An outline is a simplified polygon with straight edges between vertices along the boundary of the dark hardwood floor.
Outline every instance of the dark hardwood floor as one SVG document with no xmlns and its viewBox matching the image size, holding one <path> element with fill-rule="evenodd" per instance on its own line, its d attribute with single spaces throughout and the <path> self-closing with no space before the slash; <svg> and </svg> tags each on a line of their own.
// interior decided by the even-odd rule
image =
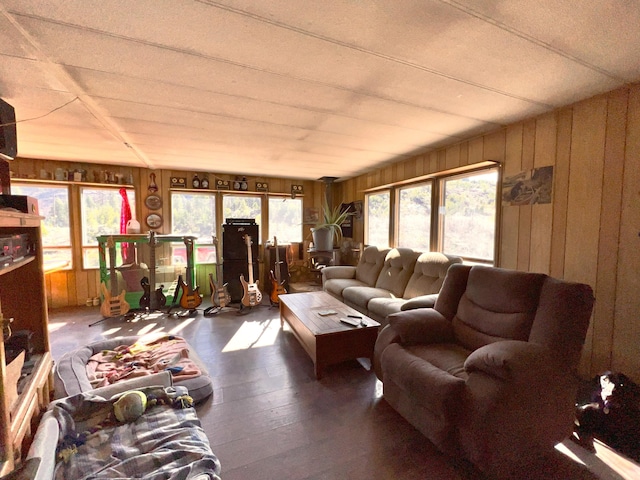
<svg viewBox="0 0 640 480">
<path fill-rule="evenodd" d="M 465 462 L 444 456 L 387 404 L 381 396 L 382 388 L 365 360 L 349 362 L 329 368 L 320 382 L 315 379 L 312 362 L 286 326 L 281 330 L 278 309 L 260 305 L 239 316 L 237 308 L 226 308 L 215 316 L 205 317 L 201 310 L 193 317 L 166 316 L 141 318 L 129 322 L 118 319 L 102 320 L 98 307 L 65 308 L 50 311 L 50 337 L 54 361 L 66 352 L 91 342 L 103 339 L 162 330 L 184 337 L 197 352 L 207 366 L 214 383 L 214 396 L 197 406 L 197 411 L 215 453 L 222 463 L 222 479 L 310 479 L 482 479 L 482 474 Z M 618 475 L 598 458 L 566 442 L 588 468 L 560 453 L 522 473 L 521 478 L 607 479 L 626 478 Z"/>
</svg>

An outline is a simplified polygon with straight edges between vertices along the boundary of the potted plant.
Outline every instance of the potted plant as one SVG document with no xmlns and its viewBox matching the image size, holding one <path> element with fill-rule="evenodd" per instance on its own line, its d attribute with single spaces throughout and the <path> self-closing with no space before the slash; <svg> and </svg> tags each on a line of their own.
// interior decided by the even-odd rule
<svg viewBox="0 0 640 480">
<path fill-rule="evenodd" d="M 342 238 L 342 230 L 341 226 L 344 222 L 352 213 L 348 211 L 341 211 L 341 204 L 333 208 L 330 208 L 325 198 L 323 202 L 322 213 L 322 217 L 318 223 L 311 229 L 315 250 L 320 251 L 332 251 L 335 243 Z"/>
</svg>

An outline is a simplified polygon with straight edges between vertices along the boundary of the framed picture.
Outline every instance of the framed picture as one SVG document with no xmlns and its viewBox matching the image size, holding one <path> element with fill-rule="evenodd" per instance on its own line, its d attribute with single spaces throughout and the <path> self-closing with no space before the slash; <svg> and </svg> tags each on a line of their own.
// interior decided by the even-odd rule
<svg viewBox="0 0 640 480">
<path fill-rule="evenodd" d="M 158 195 L 152 194 L 148 195 L 145 199 L 145 205 L 151 210 L 157 210 L 161 208 L 162 204 L 162 200 Z"/>
<path fill-rule="evenodd" d="M 315 224 L 319 222 L 319 209 L 317 208 L 305 207 L 303 213 L 303 223 L 306 224 Z"/>
</svg>

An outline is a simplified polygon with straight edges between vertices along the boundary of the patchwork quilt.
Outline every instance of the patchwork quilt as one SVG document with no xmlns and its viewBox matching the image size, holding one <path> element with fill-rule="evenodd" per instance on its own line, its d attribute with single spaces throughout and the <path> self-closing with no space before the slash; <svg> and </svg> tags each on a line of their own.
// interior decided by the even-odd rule
<svg viewBox="0 0 640 480">
<path fill-rule="evenodd" d="M 55 472 L 55 479 L 128 479 L 139 478 L 152 480 L 167 479 L 178 479 L 219 480 L 220 462 L 211 450 L 209 443 L 194 409 L 180 402 L 187 393 L 186 387 L 150 387 L 141 389 L 149 399 L 157 399 L 147 406 L 146 412 L 134 422 L 120 423 L 113 417 L 113 404 L 117 398 L 106 400 L 88 393 L 79 394 L 56 402 L 50 410 L 60 427 Z"/>
</svg>

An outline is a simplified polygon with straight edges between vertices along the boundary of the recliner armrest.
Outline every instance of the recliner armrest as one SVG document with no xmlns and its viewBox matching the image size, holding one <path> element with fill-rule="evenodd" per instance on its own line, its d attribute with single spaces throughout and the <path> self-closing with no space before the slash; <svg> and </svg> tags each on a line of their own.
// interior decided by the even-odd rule
<svg viewBox="0 0 640 480">
<path fill-rule="evenodd" d="M 322 274 L 323 282 L 330 279 L 354 279 L 356 275 L 356 266 L 346 266 L 327 266 L 322 269 Z"/>
<path fill-rule="evenodd" d="M 539 344 L 524 341 L 506 340 L 492 343 L 484 346 L 471 353 L 465 362 L 464 367 L 469 374 L 479 371 L 496 378 L 508 381 L 527 382 L 533 377 L 542 378 L 551 378 L 559 374 L 566 375 L 568 368 L 560 364 L 559 359 L 547 348 Z"/>
<path fill-rule="evenodd" d="M 401 343 L 406 344 L 417 344 L 448 343 L 454 341 L 453 324 L 437 311 L 432 308 L 419 308 L 395 313 L 388 316 L 389 325 L 400 337 Z"/>
</svg>

